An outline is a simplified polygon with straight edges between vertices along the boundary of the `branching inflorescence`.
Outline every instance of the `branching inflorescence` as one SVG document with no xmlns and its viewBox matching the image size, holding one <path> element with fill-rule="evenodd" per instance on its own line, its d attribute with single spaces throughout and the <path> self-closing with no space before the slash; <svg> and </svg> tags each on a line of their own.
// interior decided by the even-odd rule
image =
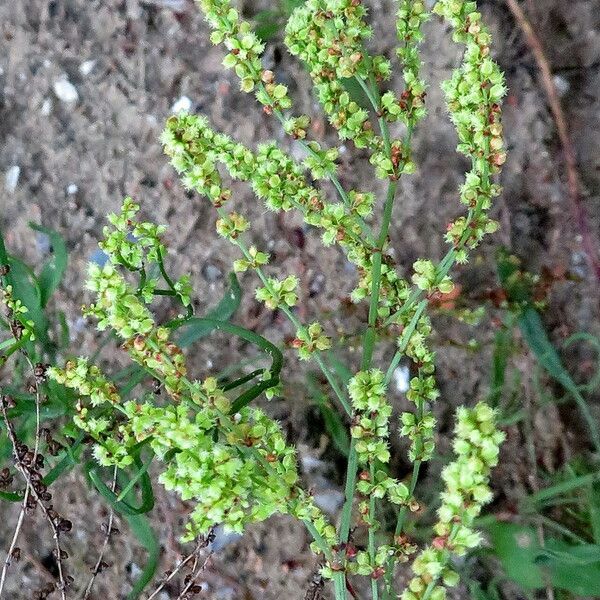
<svg viewBox="0 0 600 600">
<path fill-rule="evenodd" d="M 260 281 L 255 298 L 289 318 L 297 335 L 291 344 L 303 360 L 315 360 L 348 418 L 351 437 L 344 505 L 337 530 L 301 486 L 294 452 L 277 424 L 261 410 L 233 400 L 215 377 L 192 380 L 174 331 L 192 315 L 189 277 L 171 280 L 164 267 L 163 227 L 136 221 L 137 206 L 128 198 L 120 215 L 111 215 L 102 246 L 109 258 L 105 267 L 91 266 L 87 285 L 98 297 L 86 313 L 98 320 L 99 329 L 113 329 L 131 358 L 158 380 L 168 394 L 168 402 L 157 402 L 152 394 L 124 403 L 110 380 L 85 358 L 69 361 L 63 369 L 52 368 L 48 375 L 80 394 L 75 423 L 96 440 L 96 458 L 102 465 L 128 466 L 146 445 L 166 464 L 160 479 L 166 487 L 196 502 L 185 538 L 194 539 L 219 523 L 236 532 L 279 511 L 302 519 L 314 539 L 313 549 L 323 557 L 322 575 L 333 580 L 337 600 L 346 597 L 348 575 L 368 576 L 373 598 L 395 596 L 394 567 L 417 550 L 404 533 L 407 513 L 420 507 L 414 495 L 421 464 L 433 457 L 435 421 L 431 407 L 439 395 L 434 376 L 434 353 L 427 344 L 432 328 L 426 310 L 430 300 L 452 291 L 451 266 L 466 262 L 485 234 L 498 227 L 487 214 L 500 189 L 491 181 L 505 160 L 499 104 L 505 92 L 502 74 L 490 56 L 490 36 L 473 1 L 440 0 L 433 10 L 450 24 L 455 41 L 465 46 L 462 62 L 443 86 L 450 115 L 459 136 L 458 150 L 472 162 L 459 194 L 467 213 L 448 225 L 445 237 L 451 248 L 438 264 L 426 258 L 415 261 L 410 279 L 402 278 L 386 249 L 399 178 L 416 170 L 411 154 L 411 135 L 425 114 L 426 86 L 420 73 L 419 47 L 429 15 L 422 0 L 398 0 L 396 27 L 404 91 L 380 90 L 390 78 L 393 66 L 384 56 L 370 56 L 367 46 L 372 33 L 362 0 L 309 0 L 291 14 L 284 37 L 288 50 L 305 64 L 325 115 L 341 139 L 367 150 L 376 175 L 388 184 L 377 231 L 370 221 L 378 202 L 371 191 L 343 189 L 337 175 L 338 150 L 310 140 L 310 117 L 293 115 L 289 92 L 261 62 L 264 45 L 228 0 L 199 0 L 212 31 L 211 40 L 226 47 L 225 67 L 234 69 L 243 92 L 254 92 L 267 115 L 274 115 L 306 154 L 301 163 L 272 141 L 252 149 L 211 128 L 205 117 L 183 113 L 169 119 L 161 140 L 185 187 L 207 197 L 218 213 L 217 233 L 240 249 L 235 271 L 254 271 Z M 370 305 L 360 364 L 345 390 L 328 369 L 326 358 L 333 342 L 320 322 L 302 323 L 295 311 L 298 281 L 294 273 L 280 279 L 268 275 L 270 254 L 244 241 L 252 223 L 228 206 L 232 193 L 222 179 L 225 171 L 231 179 L 247 182 L 270 211 L 298 210 L 307 224 L 320 230 L 324 246 L 337 244 L 360 273 L 351 300 Z M 472 522 L 492 496 L 487 483 L 503 436 L 495 428 L 493 411 L 482 402 L 473 409 L 459 408 L 454 443 L 456 459 L 443 470 L 444 485 L 433 542 L 413 562 L 414 577 L 401 596 L 404 600 L 440 599 L 457 578 L 450 561 L 481 542 Z M 391 376 L 403 356 L 414 362 L 415 372 L 407 396 L 416 409 L 401 415 L 400 432 L 410 440 L 411 478 L 404 483 L 389 475 L 391 406 L 386 395 Z M 171 296 L 187 311 L 176 320 L 158 326 L 149 305 L 156 295 Z M 399 331 L 395 356 L 384 371 L 373 365 L 374 346 L 383 332 Z M 397 507 L 396 531 L 387 532 L 377 518 L 384 500 Z M 362 88 L 373 110 L 359 106 L 345 84 L 352 77 Z M 357 550 L 349 536 L 353 524 L 367 526 L 368 544 Z M 312 182 L 329 179 L 340 197 L 333 202 Z M 279 380 L 266 370 L 262 377 L 277 386 Z M 127 272 L 138 277 L 135 286 Z"/>
</svg>

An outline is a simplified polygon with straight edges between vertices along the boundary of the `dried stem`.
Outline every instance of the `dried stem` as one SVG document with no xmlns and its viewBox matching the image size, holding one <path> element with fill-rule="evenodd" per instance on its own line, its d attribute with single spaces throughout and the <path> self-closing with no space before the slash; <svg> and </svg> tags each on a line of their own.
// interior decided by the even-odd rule
<svg viewBox="0 0 600 600">
<path fill-rule="evenodd" d="M 556 125 L 560 142 L 564 153 L 570 209 L 580 236 L 583 249 L 590 267 L 600 283 L 600 262 L 597 252 L 597 243 L 590 228 L 587 211 L 582 201 L 580 180 L 578 170 L 576 153 L 568 129 L 567 124 L 551 70 L 541 42 L 517 0 L 506 0 L 506 3 L 532 52 L 540 72 L 542 84 L 547 97 L 551 112 Z"/>
<path fill-rule="evenodd" d="M 88 600 L 90 594 L 96 578 L 102 567 L 105 552 L 112 532 L 112 528 L 114 517 L 114 511 L 111 505 L 107 526 L 101 549 L 97 560 L 92 570 L 92 575 L 82 597 L 82 600 Z M 116 487 L 116 481 L 118 468 L 114 466 L 111 490 L 114 494 Z"/>
<path fill-rule="evenodd" d="M 196 570 L 200 552 L 208 546 L 214 539 L 215 535 L 212 529 L 211 530 L 206 537 L 198 542 L 194 550 L 179 563 L 168 575 L 157 588 L 146 600 L 153 600 L 162 590 L 182 569 L 186 565 L 193 559 L 194 563 L 192 569 L 193 574 Z M 212 550 L 208 555 L 201 569 L 205 567 L 206 563 L 212 554 Z M 192 582 L 198 576 L 196 575 L 192 577 Z M 186 592 L 188 586 L 183 590 L 182 594 Z"/>
<path fill-rule="evenodd" d="M 35 488 L 31 479 L 31 474 L 28 467 L 24 463 L 19 452 L 19 443 L 13 426 L 7 415 L 6 401 L 2 400 L 0 406 L 6 427 L 8 436 L 11 443 L 17 469 L 23 477 L 26 483 L 27 488 L 40 507 L 53 533 L 53 537 L 55 542 L 55 557 L 57 566 L 59 583 L 58 588 L 61 594 L 61 600 L 66 600 L 66 596 L 65 591 L 66 585 L 62 567 L 62 553 L 59 541 L 59 531 L 57 525 L 49 513 L 49 510 Z M 37 421 L 37 426 L 35 448 L 36 456 L 39 446 L 39 409 L 40 397 L 39 386 L 36 380 L 35 387 L 36 387 Z M 32 366 L 28 358 L 27 356 L 28 363 Z"/>
<path fill-rule="evenodd" d="M 0 598 L 1 598 L 6 580 L 8 569 L 11 563 L 11 559 L 15 550 L 19 535 L 23 525 L 31 490 L 29 482 L 27 483 L 21 508 L 10 545 L 5 559 L 0 577 Z M 41 397 L 38 383 L 36 379 L 35 384 L 36 421 L 33 463 L 35 464 L 39 450 L 40 432 L 40 411 Z M 7 431 L 9 431 L 9 425 L 3 402 L 2 407 L 5 422 L 7 427 Z M 23 352 L 24 355 L 33 373 L 35 369 L 29 357 Z"/>
</svg>

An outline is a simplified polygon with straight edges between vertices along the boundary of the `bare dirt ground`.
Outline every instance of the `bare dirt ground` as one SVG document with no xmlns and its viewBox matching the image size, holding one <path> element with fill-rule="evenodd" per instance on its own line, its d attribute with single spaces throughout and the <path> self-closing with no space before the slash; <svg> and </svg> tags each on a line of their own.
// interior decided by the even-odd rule
<svg viewBox="0 0 600 600">
<path fill-rule="evenodd" d="M 0 0 L 0 186 L 0 224 L 11 252 L 38 265 L 50 248 L 26 223 L 31 220 L 61 232 L 71 252 L 68 274 L 56 301 L 68 314 L 74 351 L 87 352 L 96 340 L 80 318 L 79 307 L 88 299 L 82 287 L 87 264 L 95 255 L 106 213 L 117 210 L 125 194 L 141 202 L 144 217 L 168 225 L 169 261 L 177 273 L 191 273 L 199 313 L 221 297 L 235 251 L 214 233 L 214 213 L 200 198 L 187 196 L 163 155 L 157 138 L 174 104 L 187 96 L 191 110 L 206 114 L 214 126 L 249 145 L 274 137 L 290 148 L 276 125 L 239 88 L 234 75 L 221 68 L 222 51 L 209 43 L 207 28 L 193 2 L 186 0 Z M 503 0 L 480 2 L 494 33 L 494 54 L 506 73 L 510 92 L 503 111 L 509 158 L 501 179 L 505 189 L 494 210 L 503 227 L 458 274 L 465 301 L 473 304 L 495 284 L 494 249 L 502 242 L 522 258 L 529 271 L 561 265 L 576 277 L 553 286 L 545 321 L 557 342 L 577 330 L 600 334 L 598 297 L 569 210 L 561 150 L 533 59 Z M 441 257 L 445 251 L 442 235 L 445 223 L 458 213 L 457 190 L 465 164 L 454 150 L 456 140 L 436 84 L 456 65 L 458 50 L 443 27 L 435 18 L 427 26 L 430 40 L 424 48 L 425 71 L 430 82 L 429 114 L 414 139 L 418 173 L 402 182 L 391 233 L 393 251 L 399 267 L 407 269 L 418 256 Z M 523 3 L 545 47 L 575 146 L 591 230 L 597 235 L 600 221 L 600 3 L 596 0 L 529 0 Z M 207 599 L 302 599 L 316 568 L 303 527 L 285 518 L 273 518 L 217 552 L 206 567 Z M 301 306 L 302 315 L 328 314 L 328 329 L 352 333 L 364 316 L 364 307 L 351 308 L 345 300 L 352 287 L 353 273 L 336 250 L 323 251 L 318 237 L 291 214 L 282 218 L 264 211 L 247 188 L 236 188 L 236 206 L 253 220 L 255 241 L 273 252 L 277 271 L 298 273 L 302 283 Z M 438 357 L 440 443 L 443 452 L 454 406 L 484 396 L 489 380 L 492 330 L 487 319 L 474 329 L 440 316 L 435 341 Z M 307 481 L 335 514 L 339 507 L 342 474 L 324 435 L 317 411 L 306 397 L 306 368 L 288 368 L 285 398 L 269 408 L 299 445 Z M 83 589 L 102 539 L 101 525 L 107 510 L 80 475 L 74 475 L 56 490 L 56 504 L 76 525 L 67 545 L 75 589 Z M 113 565 L 98 577 L 93 598 L 123 599 L 145 556 L 132 541 L 125 524 L 119 524 L 122 534 L 112 542 L 106 560 Z M 25 527 L 24 558 L 11 574 L 11 599 L 24 600 L 51 574 L 48 564 L 51 543 L 45 531 L 31 522 Z M 268 43 L 268 60 L 305 110 L 316 116 L 313 137 L 335 143 L 310 94 L 306 73 L 286 53 L 279 35 Z M 544 461 L 554 468 L 560 448 L 578 452 L 578 427 L 572 412 L 547 411 L 536 417 L 536 432 Z M 157 487 L 158 498 L 153 517 L 163 547 L 161 570 L 171 567 L 184 551 L 177 541 L 187 507 Z M 287 323 L 261 308 L 252 298 L 253 280 L 249 274 L 241 280 L 247 291 L 237 321 L 279 343 L 292 333 Z M 494 484 L 504 499 L 516 498 L 528 481 L 521 459 L 522 441 L 517 430 L 510 432 L 503 463 Z M 227 364 L 239 351 L 234 342 L 205 342 L 193 360 L 200 376 Z M 392 2 L 375 0 L 370 14 L 377 34 L 372 48 L 393 55 Z M 340 177 L 346 187 L 375 185 L 367 163 L 350 147 L 342 158 Z M 17 513 L 1 504 L 0 547 L 5 547 Z M 592 358 L 583 351 L 570 353 L 568 366 L 578 376 Z M 392 400 L 399 411 L 407 400 L 397 391 Z M 178 598 L 178 581 L 161 598 Z M 352 336 L 341 354 L 352 361 Z M 408 466 L 398 458 L 395 467 L 401 477 Z M 468 349 L 471 338 L 479 342 L 477 353 Z M 247 4 L 243 11 L 252 16 L 257 7 Z M 77 98 L 64 102 L 65 89 Z M 394 352 L 391 339 L 386 359 Z"/>
</svg>

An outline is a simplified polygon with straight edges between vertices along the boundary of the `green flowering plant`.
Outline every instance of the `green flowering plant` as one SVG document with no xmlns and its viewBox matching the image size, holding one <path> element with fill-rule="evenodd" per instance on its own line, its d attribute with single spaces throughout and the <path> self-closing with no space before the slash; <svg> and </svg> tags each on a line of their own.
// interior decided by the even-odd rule
<svg viewBox="0 0 600 600">
<path fill-rule="evenodd" d="M 412 134 L 426 113 L 426 83 L 422 80 L 419 47 L 429 14 L 422 0 L 397 0 L 396 28 L 404 88 L 401 94 L 387 88 L 393 66 L 387 58 L 370 54 L 367 9 L 361 0 L 309 0 L 292 13 L 285 31 L 286 47 L 305 64 L 323 110 L 340 139 L 366 151 L 376 176 L 388 183 L 381 206 L 372 191 L 344 189 L 338 177 L 339 148 L 326 148 L 310 138 L 310 116 L 293 114 L 288 90 L 262 63 L 264 45 L 229 0 L 199 0 L 212 31 L 211 41 L 225 47 L 224 67 L 235 70 L 243 92 L 253 92 L 267 115 L 274 115 L 305 155 L 300 162 L 273 141 L 252 149 L 211 128 L 206 117 L 183 113 L 168 119 L 161 143 L 186 188 L 207 198 L 217 210 L 216 232 L 239 249 L 236 272 L 254 272 L 259 282 L 254 297 L 288 318 L 296 333 L 291 345 L 301 360 L 311 360 L 320 369 L 347 420 L 350 436 L 344 505 L 336 528 L 302 486 L 294 450 L 277 424 L 266 412 L 249 404 L 254 396 L 232 398 L 231 389 L 214 376 L 198 381 L 191 376 L 175 331 L 193 320 L 189 277 L 172 280 L 165 271 L 164 227 L 137 221 L 138 206 L 127 198 L 119 215 L 111 215 L 101 246 L 109 257 L 105 267 L 91 266 L 87 285 L 97 299 L 86 311 L 101 330 L 111 328 L 132 360 L 153 376 L 169 397 L 159 400 L 151 394 L 123 402 L 108 378 L 84 357 L 49 370 L 49 376 L 79 394 L 75 423 L 95 440 L 95 458 L 100 464 L 127 467 L 137 459 L 141 447 L 150 448 L 163 465 L 159 482 L 194 504 L 184 539 L 193 539 L 220 524 L 235 532 L 279 512 L 303 520 L 313 539 L 312 549 L 320 556 L 322 576 L 332 580 L 336 600 L 346 599 L 350 576 L 367 577 L 372 599 L 400 597 L 404 600 L 440 600 L 458 579 L 451 560 L 482 543 L 472 524 L 490 498 L 489 478 L 503 435 L 496 430 L 494 411 L 484 404 L 458 410 L 453 448 L 457 458 L 442 470 L 443 490 L 432 542 L 412 560 L 413 578 L 404 590 L 396 589 L 396 566 L 411 559 L 418 547 L 404 534 L 408 514 L 421 508 L 415 490 L 421 466 L 434 455 L 436 424 L 432 409 L 439 395 L 434 376 L 435 354 L 428 345 L 432 328 L 426 308 L 437 298 L 454 290 L 450 270 L 455 263 L 465 263 L 484 235 L 497 229 L 488 212 L 500 189 L 492 180 L 505 160 L 499 106 L 505 91 L 503 76 L 490 54 L 490 36 L 473 1 L 439 0 L 432 11 L 449 23 L 455 41 L 464 46 L 463 60 L 443 87 L 450 117 L 458 132 L 458 150 L 469 158 L 472 165 L 458 194 L 467 211 L 446 227 L 445 238 L 451 248 L 439 263 L 423 257 L 414 262 L 411 277 L 402 278 L 387 249 L 399 179 L 416 171 L 411 149 Z M 363 336 L 361 359 L 345 388 L 329 367 L 328 352 L 334 344 L 324 323 L 303 323 L 296 310 L 298 278 L 292 273 L 280 279 L 269 275 L 271 256 L 245 240 L 251 224 L 245 216 L 227 208 L 232 195 L 224 176 L 247 183 L 269 211 L 298 211 L 307 224 L 319 230 L 324 246 L 338 245 L 359 273 L 351 301 L 368 303 L 368 317 Z M 401 415 L 398 429 L 393 423 L 388 391 L 393 372 L 405 357 L 415 365 L 407 397 L 415 409 Z M 391 475 L 390 435 L 408 438 L 412 476 L 404 482 Z M 156 295 L 170 296 L 181 305 L 182 313 L 167 323 L 157 324 L 151 305 Z M 397 347 L 389 366 L 374 366 L 374 349 L 392 334 L 397 336 Z M 283 392 L 278 370 L 260 370 L 261 390 L 268 396 Z M 358 105 L 344 84 L 352 78 L 365 92 L 371 109 Z M 397 513 L 395 529 L 388 532 L 379 518 L 386 503 Z M 368 540 L 364 548 L 357 548 L 350 532 L 365 526 Z M 333 202 L 316 182 L 328 179 L 340 198 Z M 240 328 L 213 321 L 213 327 L 239 335 Z M 379 227 L 375 230 L 373 213 L 380 209 Z"/>
</svg>

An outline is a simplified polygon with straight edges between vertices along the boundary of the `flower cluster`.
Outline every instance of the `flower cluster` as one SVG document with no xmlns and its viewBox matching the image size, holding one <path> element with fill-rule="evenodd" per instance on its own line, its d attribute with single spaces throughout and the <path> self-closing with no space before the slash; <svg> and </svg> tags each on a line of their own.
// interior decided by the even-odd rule
<svg viewBox="0 0 600 600">
<path fill-rule="evenodd" d="M 91 436 L 95 441 L 94 454 L 97 461 L 104 466 L 115 465 L 122 468 L 133 463 L 132 449 L 136 442 L 134 438 L 123 424 L 117 425 L 114 418 L 117 413 L 96 409 L 103 408 L 107 405 L 118 411 L 122 411 L 121 399 L 114 383 L 108 380 L 98 367 L 90 364 L 87 358 L 81 357 L 75 360 L 68 360 L 63 368 L 53 367 L 48 369 L 47 373 L 49 378 L 66 387 L 75 390 L 79 396 L 73 421 L 81 429 Z M 90 399 L 89 405 L 83 402 L 83 396 Z"/>
<path fill-rule="evenodd" d="M 503 75 L 498 66 L 490 57 L 490 35 L 483 23 L 475 1 L 440 0 L 433 10 L 447 19 L 454 29 L 454 39 L 466 46 L 462 64 L 453 73 L 452 77 L 443 86 L 451 118 L 457 130 L 459 139 L 458 151 L 470 158 L 473 165 L 461 190 L 461 202 L 469 207 L 468 217 L 461 217 L 448 226 L 446 240 L 456 248 L 458 262 L 466 262 L 469 250 L 476 247 L 484 235 L 495 231 L 498 225 L 486 216 L 492 199 L 500 193 L 500 187 L 491 183 L 490 175 L 498 172 L 507 157 L 503 148 L 500 102 L 506 92 Z"/>
<path fill-rule="evenodd" d="M 182 379 L 186 372 L 184 359 L 180 349 L 169 339 L 170 331 L 163 327 L 156 327 L 152 314 L 125 279 L 109 261 L 103 268 L 95 264 L 90 264 L 88 280 L 86 284 L 88 289 L 96 293 L 96 302 L 85 309 L 85 314 L 98 320 L 97 327 L 100 331 L 110 328 L 125 341 L 123 346 L 134 360 L 142 365 L 160 372 L 165 382 L 165 388 L 176 397 L 181 393 Z"/>
<path fill-rule="evenodd" d="M 138 441 L 151 437 L 150 446 L 158 457 L 168 465 L 159 479 L 166 489 L 176 491 L 183 500 L 193 500 L 195 504 L 184 539 L 191 540 L 217 524 L 222 524 L 228 530 L 241 532 L 247 524 L 265 519 L 275 512 L 287 512 L 287 501 L 298 478 L 294 450 L 286 444 L 278 425 L 258 409 L 244 409 L 231 420 L 217 409 L 210 409 L 207 405 L 199 412 L 185 402 L 177 406 L 158 407 L 148 403 L 138 404 L 132 402 L 125 405 L 130 428 Z M 220 431 L 219 439 L 215 439 L 216 430 Z"/>
<path fill-rule="evenodd" d="M 314 322 L 307 327 L 298 329 L 296 333 L 296 337 L 292 342 L 292 346 L 297 349 L 301 360 L 309 360 L 314 352 L 327 350 L 331 348 L 331 338 L 324 334 L 323 328 L 318 322 Z"/>
<path fill-rule="evenodd" d="M 446 275 L 442 280 L 438 280 L 438 276 L 436 268 L 430 260 L 424 259 L 418 259 L 413 265 L 414 273 L 412 277 L 412 281 L 419 289 L 429 291 L 436 290 L 443 294 L 451 292 L 454 286 L 450 278 Z"/>
<path fill-rule="evenodd" d="M 351 0 L 309 0 L 293 12 L 287 24 L 285 42 L 291 54 L 297 56 L 307 65 L 319 100 L 332 125 L 337 129 L 342 140 L 352 139 L 357 147 L 372 147 L 378 143 L 370 124 L 368 112 L 354 101 L 341 83 L 342 79 L 354 77 L 368 78 L 371 69 L 378 78 L 389 78 L 390 67 L 388 62 L 380 57 L 371 60 L 365 52 L 364 43 L 372 34 L 370 27 L 364 21 L 366 10 L 362 3 Z"/>
<path fill-rule="evenodd" d="M 141 443 L 146 442 L 165 466 L 159 479 L 167 489 L 177 492 L 182 499 L 195 501 L 184 539 L 191 540 L 219 523 L 233 531 L 241 531 L 247 524 L 265 519 L 276 512 L 291 513 L 309 520 L 325 544 L 319 547 L 320 552 L 328 553 L 335 543 L 335 531 L 309 496 L 299 489 L 295 451 L 286 442 L 279 425 L 259 409 L 245 407 L 232 414 L 232 402 L 213 376 L 201 382 L 187 380 L 185 359 L 181 351 L 171 340 L 169 328 L 155 325 L 153 316 L 136 291 L 117 270 L 122 265 L 123 249 L 130 246 L 126 238 L 118 245 L 118 236 L 107 230 L 111 251 L 106 266 L 92 265 L 87 286 L 96 293 L 96 301 L 86 312 L 99 320 L 99 329 L 111 328 L 124 341 L 123 349 L 168 391 L 176 403 L 156 404 L 153 394 L 147 394 L 145 398 L 123 402 L 114 383 L 84 357 L 68 361 L 63 368 L 48 368 L 48 376 L 58 383 L 76 391 L 79 397 L 73 422 L 95 440 L 94 455 L 99 464 L 124 468 L 133 463 Z M 296 279 L 292 277 L 280 282 L 273 280 L 267 282 L 275 298 L 289 306 L 295 302 Z M 111 215 L 111 222 L 119 232 L 125 224 L 133 229 L 134 206 L 126 199 L 121 215 Z M 143 244 L 141 256 L 128 255 L 139 272 L 155 246 Z M 324 345 L 322 331 L 314 340 L 320 348 Z M 254 261 L 264 262 L 257 252 L 251 252 Z M 317 332 L 313 324 L 309 329 L 313 337 Z M 262 377 L 271 378 L 266 371 Z"/>
<path fill-rule="evenodd" d="M 269 256 L 268 254 L 257 250 L 256 246 L 251 246 L 248 250 L 248 258 L 240 259 L 235 260 L 233 265 L 236 272 L 244 272 L 250 269 L 257 269 L 269 263 Z"/>
<path fill-rule="evenodd" d="M 496 429 L 494 410 L 481 401 L 472 409 L 462 407 L 458 409 L 453 447 L 456 455 L 455 461 L 446 466 L 441 474 L 446 487 L 441 496 L 442 503 L 438 511 L 438 521 L 434 528 L 436 536 L 432 544 L 419 554 L 411 567 L 415 575 L 402 595 L 402 600 L 418 600 L 426 598 L 445 598 L 445 588 L 437 583 L 441 579 L 444 585 L 451 586 L 458 582 L 458 574 L 449 567 L 450 555 L 463 556 L 469 549 L 480 545 L 480 535 L 472 529 L 473 521 L 480 513 L 482 506 L 493 498 L 488 483 L 491 468 L 497 464 L 500 444 L 504 438 L 504 434 Z"/>
<path fill-rule="evenodd" d="M 296 290 L 298 283 L 298 279 L 292 275 L 282 280 L 278 280 L 274 278 L 269 278 L 264 287 L 258 288 L 255 293 L 257 300 L 264 302 L 269 309 L 274 310 L 282 306 L 289 308 L 295 306 L 298 300 Z"/>
<path fill-rule="evenodd" d="M 369 371 L 360 371 L 349 381 L 348 388 L 354 411 L 351 435 L 357 440 L 356 449 L 359 462 L 364 464 L 378 460 L 385 463 L 389 461 L 390 455 L 388 447 L 389 420 L 392 410 L 386 399 L 386 387 L 384 381 L 384 375 L 379 369 L 373 369 Z"/>
<path fill-rule="evenodd" d="M 240 78 L 242 91 L 250 92 L 258 88 L 255 95 L 268 112 L 290 108 L 292 103 L 286 86 L 275 82 L 272 71 L 263 69 L 261 58 L 264 49 L 264 45 L 252 30 L 249 23 L 241 19 L 237 10 L 233 8 L 229 0 L 199 0 L 200 6 L 205 15 L 207 21 L 213 29 L 210 40 L 215 44 L 224 44 L 229 52 L 223 60 L 223 65 L 227 68 L 233 68 L 236 74 Z"/>
<path fill-rule="evenodd" d="M 182 114 L 169 119 L 162 137 L 164 148 L 176 170 L 183 175 L 184 186 L 208 197 L 218 209 L 230 196 L 230 190 L 224 187 L 217 169 L 217 163 L 223 164 L 232 178 L 250 182 L 256 195 L 263 200 L 268 210 L 289 210 L 294 208 L 300 211 L 307 223 L 325 230 L 323 235 L 329 240 L 334 240 L 341 244 L 355 261 L 367 254 L 370 246 L 360 238 L 360 227 L 357 223 L 355 213 L 341 203 L 326 203 L 323 193 L 307 183 L 302 167 L 273 143 L 262 144 L 255 153 L 225 135 L 214 132 L 203 117 Z M 228 224 L 222 234 L 229 233 L 232 225 Z M 239 226 L 247 229 L 247 221 L 243 220 Z M 235 237 L 241 231 L 234 228 Z"/>
<path fill-rule="evenodd" d="M 120 214 L 111 213 L 106 217 L 112 226 L 105 226 L 103 230 L 104 240 L 99 243 L 100 248 L 106 253 L 114 264 L 119 264 L 131 270 L 140 270 L 144 265 L 144 261 L 157 262 L 166 250 L 160 238 L 166 230 L 165 226 L 147 222 L 139 222 L 134 220 L 140 207 L 128 196 L 123 202 Z"/>
<path fill-rule="evenodd" d="M 396 104 L 397 109 L 393 111 L 387 111 L 393 116 L 402 119 L 408 127 L 413 128 L 419 120 L 423 118 L 425 114 L 424 100 L 425 96 L 425 83 L 420 75 L 421 64 L 418 47 L 423 38 L 422 25 L 429 18 L 425 7 L 425 3 L 421 0 L 400 0 L 396 20 L 396 28 L 399 45 L 396 52 L 402 64 L 402 69 L 405 88 Z M 394 105 L 390 101 L 390 106 Z"/>
</svg>

